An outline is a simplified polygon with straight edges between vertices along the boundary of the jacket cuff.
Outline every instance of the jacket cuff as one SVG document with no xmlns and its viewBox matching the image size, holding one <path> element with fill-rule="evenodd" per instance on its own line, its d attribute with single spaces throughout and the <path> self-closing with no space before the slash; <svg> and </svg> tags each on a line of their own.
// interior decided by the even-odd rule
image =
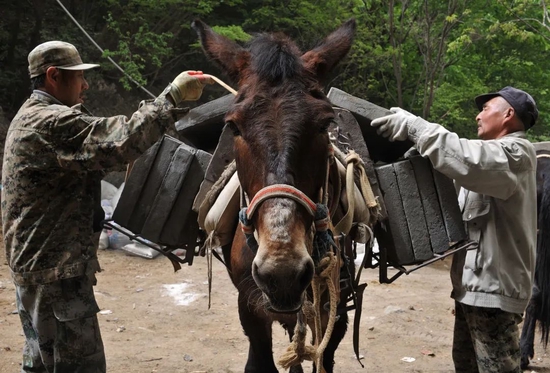
<svg viewBox="0 0 550 373">
<path fill-rule="evenodd" d="M 408 134 L 409 139 L 416 144 L 418 144 L 422 136 L 430 127 L 435 125 L 427 121 L 420 117 L 416 117 L 416 119 L 409 125 Z"/>
</svg>

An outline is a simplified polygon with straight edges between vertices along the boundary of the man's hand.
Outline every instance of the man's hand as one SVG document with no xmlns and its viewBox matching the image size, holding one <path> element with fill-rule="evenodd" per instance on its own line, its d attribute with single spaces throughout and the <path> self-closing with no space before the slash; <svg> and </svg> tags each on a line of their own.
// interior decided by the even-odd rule
<svg viewBox="0 0 550 373">
<path fill-rule="evenodd" d="M 214 80 L 210 76 L 199 71 L 184 71 L 177 76 L 171 84 L 170 94 L 173 100 L 175 105 L 177 105 L 182 101 L 196 101 L 201 97 L 204 86 L 208 84 L 214 84 Z"/>
<path fill-rule="evenodd" d="M 389 110 L 393 113 L 392 114 L 372 120 L 371 126 L 377 128 L 377 133 L 393 142 L 394 140 L 403 141 L 408 139 L 409 131 L 409 127 L 417 117 L 410 113 L 398 107 L 394 107 Z"/>
</svg>

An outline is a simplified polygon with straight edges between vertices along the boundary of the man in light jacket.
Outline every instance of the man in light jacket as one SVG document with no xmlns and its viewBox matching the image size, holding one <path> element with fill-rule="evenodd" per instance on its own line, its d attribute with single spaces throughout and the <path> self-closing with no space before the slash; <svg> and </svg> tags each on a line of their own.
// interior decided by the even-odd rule
<svg viewBox="0 0 550 373">
<path fill-rule="evenodd" d="M 477 96 L 475 101 L 480 111 L 476 118 L 479 141 L 465 139 L 437 124 L 430 123 L 399 108 L 391 108 L 393 114 L 373 120 L 371 124 L 382 135 L 391 141 L 408 139 L 414 142 L 419 153 L 430 160 L 436 170 L 455 180 L 456 185 L 460 187 L 459 201 L 468 234 L 470 239 L 480 242 L 477 250 L 463 251 L 454 255 L 451 272 L 453 289 L 451 296 L 455 301 L 455 317 L 453 348 L 453 359 L 456 372 L 520 372 L 519 324 L 531 296 L 535 266 L 536 228 L 536 154 L 533 145 L 527 140 L 525 131 L 533 126 L 538 116 L 537 104 L 528 93 L 513 87 L 506 87 L 498 92 Z"/>
</svg>

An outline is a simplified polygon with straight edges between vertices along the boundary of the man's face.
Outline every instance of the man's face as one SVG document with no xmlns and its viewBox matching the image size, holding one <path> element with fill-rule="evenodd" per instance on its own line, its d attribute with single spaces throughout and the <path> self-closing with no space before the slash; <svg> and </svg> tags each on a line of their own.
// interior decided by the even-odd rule
<svg viewBox="0 0 550 373">
<path fill-rule="evenodd" d="M 477 126 L 477 133 L 478 137 L 484 140 L 496 139 L 506 135 L 506 130 L 504 127 L 504 120 L 512 113 L 509 111 L 513 110 L 506 100 L 499 96 L 488 101 L 484 104 L 481 112 L 476 116 Z"/>
<path fill-rule="evenodd" d="M 84 77 L 84 72 L 81 70 L 76 71 L 66 70 L 60 70 L 60 78 L 57 89 L 56 98 L 64 104 L 68 106 L 72 106 L 84 102 L 84 91 L 90 87 Z"/>
</svg>

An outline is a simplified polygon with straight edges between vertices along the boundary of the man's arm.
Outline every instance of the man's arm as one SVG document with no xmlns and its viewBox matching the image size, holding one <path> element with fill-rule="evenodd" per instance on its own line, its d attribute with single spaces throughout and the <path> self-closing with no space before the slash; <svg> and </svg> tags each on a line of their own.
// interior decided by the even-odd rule
<svg viewBox="0 0 550 373">
<path fill-rule="evenodd" d="M 455 133 L 449 131 L 440 125 L 427 122 L 418 116 L 409 127 L 409 138 L 416 144 L 416 148 L 422 156 L 429 158 L 435 169 L 453 179 L 461 186 L 472 191 L 502 199 L 508 199 L 516 189 L 518 181 L 517 173 L 535 169 L 535 155 L 534 150 L 528 140 L 515 137 L 507 137 L 496 140 L 470 140 L 461 138 Z"/>
</svg>

